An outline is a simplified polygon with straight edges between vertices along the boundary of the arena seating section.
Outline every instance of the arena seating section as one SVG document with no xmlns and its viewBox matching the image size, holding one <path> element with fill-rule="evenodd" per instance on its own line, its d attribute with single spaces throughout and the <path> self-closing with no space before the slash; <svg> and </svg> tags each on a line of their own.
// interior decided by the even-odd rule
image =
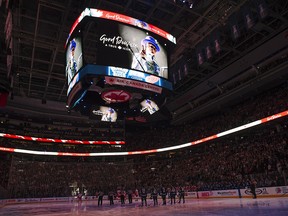
<svg viewBox="0 0 288 216">
<path fill-rule="evenodd" d="M 72 157 L 36 156 L 13 153 L 0 153 L 0 186 L 10 198 L 65 196 L 71 196 L 71 185 L 76 182 L 87 189 L 89 195 L 94 195 L 96 191 L 100 189 L 105 191 L 114 190 L 119 186 L 127 188 L 138 188 L 144 185 L 148 188 L 173 185 L 178 186 L 185 186 L 187 191 L 219 189 L 244 188 L 247 184 L 247 179 L 256 178 L 259 186 L 271 186 L 287 184 L 288 156 L 288 145 L 287 140 L 288 118 L 284 118 L 219 139 L 195 146 L 171 152 L 166 152 L 155 154 L 114 157 Z M 192 141 L 242 125 L 268 116 L 286 110 L 288 106 L 288 86 L 285 84 L 242 103 L 205 117 L 179 125 L 172 126 L 159 124 L 147 127 L 141 126 L 137 127 L 128 125 L 124 131 L 122 123 L 103 126 L 103 130 L 96 130 L 86 122 L 76 122 L 62 121 L 58 119 L 35 119 L 14 113 L 1 113 L 0 132 L 41 137 L 84 140 L 126 139 L 126 144 L 120 148 L 113 146 L 92 146 L 44 143 L 3 138 L 0 139 L 0 146 L 27 149 L 53 151 L 79 152 L 120 151 L 143 150 L 176 145 Z M 109 135 L 112 129 L 113 135 Z"/>
</svg>

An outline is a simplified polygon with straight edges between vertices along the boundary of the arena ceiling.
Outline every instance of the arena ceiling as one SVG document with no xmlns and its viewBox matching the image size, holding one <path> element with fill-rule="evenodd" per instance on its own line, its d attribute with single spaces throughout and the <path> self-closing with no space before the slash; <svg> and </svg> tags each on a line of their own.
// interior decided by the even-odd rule
<svg viewBox="0 0 288 216">
<path fill-rule="evenodd" d="M 73 22 L 86 7 L 102 9 L 116 12 L 140 19 L 159 27 L 174 35 L 177 40 L 177 45 L 170 59 L 171 67 L 177 72 L 183 62 L 187 64 L 188 71 L 174 83 L 174 92 L 165 105 L 166 111 L 171 114 L 175 123 L 186 120 L 225 106 L 225 104 L 238 101 L 249 95 L 257 94 L 262 91 L 287 79 L 287 73 L 283 72 L 286 67 L 286 62 L 281 62 L 282 70 L 272 70 L 280 65 L 276 64 L 266 72 L 260 72 L 261 68 L 280 58 L 284 58 L 287 53 L 287 43 L 277 39 L 277 35 L 286 35 L 288 24 L 288 2 L 284 0 L 193 0 L 185 1 L 161 0 L 45 0 L 29 1 L 25 0 L 15 0 L 11 2 L 13 10 L 13 35 L 12 98 L 21 97 L 26 101 L 37 99 L 48 105 L 49 101 L 60 102 L 65 107 L 67 86 L 65 74 L 65 60 L 64 45 Z M 207 44 L 212 44 L 214 38 L 219 39 L 221 51 L 205 61 L 201 65 L 197 60 L 197 52 L 204 50 Z M 253 26 L 248 29 L 243 17 L 247 11 L 254 19 Z M 258 79 L 257 85 L 250 85 L 240 89 L 232 87 L 236 83 L 248 84 L 252 80 Z M 263 4 L 267 10 L 264 18 L 259 18 L 258 5 Z M 230 27 L 236 24 L 240 34 L 238 38 L 234 39 Z M 5 78 L 6 72 L 5 57 L 1 61 L 1 79 Z M 271 52 L 261 56 L 261 47 Z M 274 49 L 275 41 L 283 44 Z M 1 16 L 2 28 L 5 14 L 3 12 Z M 155 119 L 161 119 L 166 118 L 159 114 Z M 1 30 L 1 38 L 6 37 Z M 8 104 L 14 105 L 11 98 Z"/>
</svg>

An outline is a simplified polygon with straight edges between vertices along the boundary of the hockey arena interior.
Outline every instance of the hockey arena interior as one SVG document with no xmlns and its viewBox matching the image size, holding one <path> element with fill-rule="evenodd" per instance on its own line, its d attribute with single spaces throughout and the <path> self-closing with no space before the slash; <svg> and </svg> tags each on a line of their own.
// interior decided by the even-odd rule
<svg viewBox="0 0 288 216">
<path fill-rule="evenodd" d="M 288 2 L 283 0 L 59 0 L 0 0 L 0 215 L 32 215 L 36 216 L 73 215 L 191 215 L 288 215 L 288 7 Z"/>
</svg>

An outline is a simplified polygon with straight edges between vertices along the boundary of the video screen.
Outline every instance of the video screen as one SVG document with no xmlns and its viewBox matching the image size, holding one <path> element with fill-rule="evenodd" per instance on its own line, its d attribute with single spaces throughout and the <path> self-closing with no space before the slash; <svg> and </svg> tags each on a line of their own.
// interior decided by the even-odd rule
<svg viewBox="0 0 288 216">
<path fill-rule="evenodd" d="M 83 65 L 82 48 L 81 38 L 79 37 L 74 37 L 69 43 L 67 47 L 66 54 L 66 70 L 65 68 L 67 80 L 68 84 L 68 86 L 75 75 L 76 75 L 79 70 Z"/>
<path fill-rule="evenodd" d="M 113 108 L 104 106 L 100 106 L 98 110 L 93 110 L 93 114 L 95 115 L 99 115 L 102 116 L 101 119 L 101 121 L 112 122 L 116 122 L 117 118 L 117 113 Z"/>
<path fill-rule="evenodd" d="M 158 35 L 152 33 L 148 34 L 145 30 L 110 20 L 100 19 L 90 19 L 86 26 L 91 26 L 88 28 L 83 28 L 82 34 L 84 38 L 89 38 L 89 40 L 85 40 L 83 46 L 85 51 L 84 58 L 86 62 L 90 62 L 97 65 L 110 66 L 135 70 L 158 76 L 162 78 L 168 79 L 168 48 L 166 44 L 168 40 Z M 91 53 L 93 53 L 93 57 L 91 60 Z M 89 56 L 85 56 L 86 53 L 89 53 Z"/>
<path fill-rule="evenodd" d="M 151 115 L 158 111 L 159 109 L 159 108 L 155 102 L 151 100 L 147 99 L 144 100 L 140 103 L 142 107 L 141 109 L 141 113 L 142 111 L 143 113 L 147 111 L 148 111 L 150 115 Z"/>
</svg>

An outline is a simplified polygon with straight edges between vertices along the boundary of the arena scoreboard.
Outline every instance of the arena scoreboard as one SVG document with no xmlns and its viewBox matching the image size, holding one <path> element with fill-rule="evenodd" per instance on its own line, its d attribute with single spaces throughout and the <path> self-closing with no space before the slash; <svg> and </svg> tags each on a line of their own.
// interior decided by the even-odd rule
<svg viewBox="0 0 288 216">
<path fill-rule="evenodd" d="M 128 16 L 108 11 L 98 9 L 86 8 L 76 20 L 71 29 L 65 45 L 66 53 L 66 66 L 65 71 L 68 85 L 67 92 L 67 106 L 68 110 L 75 110 L 80 112 L 85 115 L 93 116 L 97 116 L 103 121 L 115 121 L 119 118 L 135 116 L 140 116 L 151 115 L 158 111 L 165 102 L 166 97 L 172 92 L 172 85 L 169 74 L 169 57 L 176 43 L 175 37 L 161 29 L 145 22 Z"/>
</svg>

